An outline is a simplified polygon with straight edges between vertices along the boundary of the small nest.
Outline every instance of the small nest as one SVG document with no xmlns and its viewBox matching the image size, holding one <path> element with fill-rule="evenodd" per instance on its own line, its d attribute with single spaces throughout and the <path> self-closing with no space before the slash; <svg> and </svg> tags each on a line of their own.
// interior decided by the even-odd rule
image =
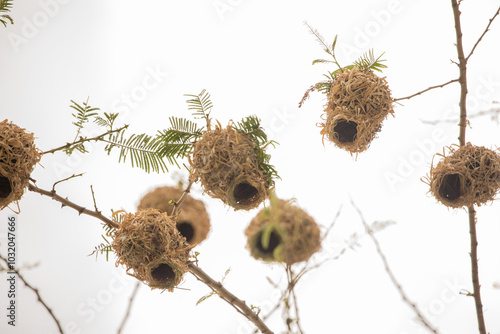
<svg viewBox="0 0 500 334">
<path fill-rule="evenodd" d="M 325 135 L 339 147 L 353 153 L 364 152 L 375 137 L 376 133 L 380 131 L 383 120 L 390 114 L 394 113 L 392 106 L 393 100 L 386 80 L 377 76 L 371 71 L 354 68 L 350 70 L 346 69 L 336 77 L 328 95 L 328 102 L 325 108 L 326 122 L 322 124 L 321 134 Z"/>
<path fill-rule="evenodd" d="M 185 237 L 187 242 L 191 245 L 195 245 L 199 244 L 207 238 L 211 226 L 210 219 L 203 202 L 188 196 L 183 203 L 177 218 L 176 226 L 181 235 Z M 183 193 L 183 189 L 176 187 L 163 186 L 155 189 L 146 194 L 140 201 L 138 206 L 138 210 L 153 208 L 168 214 L 172 213 L 174 206 L 169 202 L 179 200 Z"/>
<path fill-rule="evenodd" d="M 189 253 L 191 248 L 186 242 L 184 237 L 178 232 L 174 218 L 155 209 L 141 210 L 134 214 L 126 214 L 114 236 L 113 247 L 117 256 L 116 265 L 124 265 L 128 274 L 147 284 L 152 288 L 165 289 L 171 290 L 181 282 L 184 273 L 188 271 Z"/>
<path fill-rule="evenodd" d="M 370 118 L 365 115 L 354 115 L 347 111 L 345 107 L 337 107 L 334 113 L 327 114 L 327 119 L 320 133 L 324 135 L 337 146 L 352 153 L 360 153 L 367 150 L 372 141 L 381 129 L 382 123 L 380 122 L 375 122 Z"/>
<path fill-rule="evenodd" d="M 247 239 L 247 247 L 254 258 L 263 260 L 267 262 L 284 262 L 290 265 L 299 262 L 308 260 L 311 256 L 321 248 L 321 243 L 320 230 L 313 218 L 297 206 L 291 205 L 289 201 L 273 199 L 271 207 L 262 209 L 250 223 L 245 232 Z"/>
<path fill-rule="evenodd" d="M 437 200 L 446 206 L 454 208 L 467 207 L 475 204 L 479 206 L 488 202 L 493 201 L 500 188 L 500 156 L 497 152 L 483 147 L 478 147 L 468 143 L 464 146 L 456 148 L 450 147 L 448 156 L 443 156 L 443 159 L 436 166 L 431 168 L 430 175 L 427 179 L 430 186 L 430 191 Z"/>
<path fill-rule="evenodd" d="M 218 128 L 204 134 L 200 140 L 195 143 L 190 162 L 194 170 L 194 176 L 200 179 L 205 192 L 214 198 L 218 198 L 236 210 L 248 210 L 258 207 L 268 195 L 270 184 L 260 165 L 255 153 L 255 143 L 245 134 L 236 131 L 229 126 L 225 129 Z"/>
<path fill-rule="evenodd" d="M 41 155 L 39 151 L 34 144 L 34 137 L 32 133 L 28 133 L 23 129 L 12 123 L 5 120 L 0 123 L 0 210 L 4 208 L 13 202 L 21 199 L 25 189 L 29 183 L 29 178 L 36 164 L 40 161 Z"/>
</svg>

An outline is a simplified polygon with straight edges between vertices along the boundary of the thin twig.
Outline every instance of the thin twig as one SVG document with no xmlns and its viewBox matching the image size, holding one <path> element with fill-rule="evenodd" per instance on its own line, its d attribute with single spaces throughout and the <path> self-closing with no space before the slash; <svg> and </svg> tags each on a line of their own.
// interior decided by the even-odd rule
<svg viewBox="0 0 500 334">
<path fill-rule="evenodd" d="M 459 62 L 460 75 L 459 80 L 461 88 L 460 99 L 460 127 L 459 138 L 460 146 L 464 146 L 466 142 L 466 131 L 467 119 L 466 100 L 468 91 L 467 88 L 467 60 L 464 55 L 462 39 L 462 35 L 460 17 L 461 13 L 459 9 L 459 5 L 456 0 L 452 0 L 452 7 L 454 16 L 456 36 L 457 41 L 456 45 Z M 476 314 L 478 323 L 478 327 L 480 334 L 486 334 L 487 332 L 484 319 L 480 291 L 479 272 L 478 268 L 477 249 L 478 242 L 476 232 L 476 223 L 475 210 L 473 205 L 468 207 L 469 224 L 471 243 L 471 250 L 470 254 L 471 260 L 471 273 L 474 293 L 473 294 L 475 302 Z M 476 47 L 484 34 L 484 32 L 473 49 Z"/>
<path fill-rule="evenodd" d="M 394 275 L 382 250 L 379 243 L 369 225 L 367 224 L 361 211 L 357 206 L 351 198 L 351 203 L 357 212 L 367 233 L 372 240 L 376 248 L 377 252 L 381 259 L 384 265 L 385 270 L 394 286 L 395 286 L 403 300 L 408 306 L 412 308 L 426 329 L 433 333 L 438 334 L 438 332 L 430 323 L 420 311 L 418 307 L 415 303 L 411 301 L 404 291 L 400 283 L 399 283 Z"/>
<path fill-rule="evenodd" d="M 117 332 L 117 334 L 121 334 L 130 315 L 130 312 L 132 308 L 133 303 L 141 284 L 141 282 L 137 282 L 135 287 L 129 299 L 128 307 L 127 308 L 126 313 Z"/>
<path fill-rule="evenodd" d="M 102 138 L 110 134 L 118 132 L 123 130 L 124 129 L 128 128 L 128 125 L 126 125 L 122 127 L 114 130 L 110 130 L 104 133 L 94 137 L 90 138 L 82 138 L 79 140 L 71 142 L 73 143 L 68 143 L 62 146 L 43 152 L 42 155 L 56 153 L 54 152 L 71 148 L 73 146 L 85 143 L 85 142 L 96 141 L 102 140 Z"/>
<path fill-rule="evenodd" d="M 84 173 L 79 173 L 81 174 L 74 174 L 69 177 L 66 178 L 61 180 L 57 181 L 53 184 L 52 191 L 55 191 L 55 186 L 60 183 L 64 182 L 73 178 L 74 178 L 78 177 L 83 176 Z"/>
<path fill-rule="evenodd" d="M 38 301 L 39 301 L 48 312 L 53 320 L 54 320 L 61 334 L 64 334 L 64 332 L 59 321 L 56 317 L 51 309 L 45 302 L 42 298 L 38 290 L 30 285 L 24 278 L 20 273 L 18 270 L 12 269 L 7 269 L 11 271 L 12 271 L 16 273 L 18 278 L 25 284 L 25 286 L 32 290 L 37 296 Z M 7 265 L 7 268 L 9 268 L 9 265 L 7 259 L 5 259 L 0 253 L 0 259 L 4 261 Z"/>
<path fill-rule="evenodd" d="M 478 45 L 481 41 L 484 36 L 489 30 L 489 28 L 495 18 L 499 15 L 500 11 L 500 7 L 499 7 L 494 15 L 490 20 L 489 18 L 489 22 L 485 30 L 479 38 L 472 49 L 469 54 L 465 59 L 465 60 L 467 63 L 469 59 L 472 55 Z"/>
<path fill-rule="evenodd" d="M 93 187 L 94 186 L 90 185 L 92 195 L 95 211 L 96 212 L 100 213 L 100 212 L 97 207 L 95 196 L 94 189 L 93 191 Z"/>
<path fill-rule="evenodd" d="M 492 108 L 492 109 L 481 111 L 473 114 L 469 114 L 467 117 L 468 121 L 472 118 L 476 118 L 489 115 L 492 115 L 492 120 L 498 120 L 500 113 L 500 108 Z M 422 123 L 432 125 L 436 125 L 440 123 L 456 123 L 459 121 L 456 119 L 444 119 L 442 120 L 421 120 Z"/>
<path fill-rule="evenodd" d="M 67 199 L 60 196 L 54 191 L 49 191 L 39 188 L 35 185 L 29 182 L 29 190 L 51 198 L 56 201 L 62 203 L 61 207 L 67 206 L 77 211 L 80 215 L 85 214 L 99 219 L 105 223 L 109 226 L 113 228 L 118 228 L 120 224 L 106 217 L 99 212 L 90 210 L 76 204 Z"/>
<path fill-rule="evenodd" d="M 403 100 L 410 99 L 414 97 L 422 94 L 428 91 L 433 89 L 440 88 L 444 87 L 452 83 L 457 82 L 460 80 L 458 79 L 454 79 L 440 85 L 432 86 L 419 92 L 406 97 L 394 99 L 393 102 L 395 102 Z"/>
<path fill-rule="evenodd" d="M 223 299 L 236 309 L 237 311 L 243 315 L 256 326 L 258 327 L 263 334 L 274 334 L 267 326 L 257 314 L 248 307 L 246 303 L 238 298 L 233 294 L 226 289 L 221 283 L 216 281 L 209 276 L 199 267 L 192 263 L 189 263 L 189 270 L 196 278 L 204 283 L 208 286 L 215 292 Z"/>
<path fill-rule="evenodd" d="M 295 315 L 295 322 L 297 326 L 297 328 L 300 334 L 304 333 L 301 326 L 297 299 L 295 291 L 295 286 L 297 282 L 294 277 L 293 271 L 291 270 L 291 266 L 287 264 L 286 267 L 288 282 L 288 288 L 289 294 L 291 294 L 293 300 Z"/>
<path fill-rule="evenodd" d="M 194 181 L 194 180 L 190 174 L 188 185 L 181 196 L 179 200 L 175 202 L 172 212 L 171 216 L 175 216 L 177 213 L 180 207 L 186 199 L 188 195 L 190 192 L 191 187 Z"/>
</svg>

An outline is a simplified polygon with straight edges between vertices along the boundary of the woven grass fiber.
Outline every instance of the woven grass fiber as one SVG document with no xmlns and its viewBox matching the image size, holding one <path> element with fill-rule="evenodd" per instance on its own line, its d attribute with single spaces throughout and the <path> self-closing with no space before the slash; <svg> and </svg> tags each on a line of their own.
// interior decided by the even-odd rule
<svg viewBox="0 0 500 334">
<path fill-rule="evenodd" d="M 197 245 L 204 241 L 207 237 L 211 226 L 210 219 L 203 202 L 188 196 L 184 201 L 180 209 L 176 222 L 177 229 L 190 245 Z M 138 206 L 138 210 L 153 208 L 171 215 L 174 207 L 169 201 L 178 201 L 182 195 L 184 190 L 179 187 L 162 186 L 164 187 L 158 187 L 144 195 L 141 199 Z"/>
<path fill-rule="evenodd" d="M 229 126 L 223 130 L 219 128 L 206 132 L 200 140 L 195 143 L 190 162 L 194 170 L 194 176 L 200 179 L 204 191 L 211 197 L 219 199 L 236 210 L 248 210 L 258 207 L 268 196 L 270 184 L 260 165 L 255 153 L 255 143 L 248 135 L 238 132 Z"/>
<path fill-rule="evenodd" d="M 494 200 L 494 199 L 500 188 L 500 155 L 495 151 L 483 147 L 477 146 L 468 143 L 461 147 L 453 146 L 448 148 L 449 153 L 446 155 L 442 155 L 443 159 L 434 167 L 431 167 L 430 176 L 427 177 L 427 182 L 430 186 L 430 191 L 435 198 L 444 205 L 453 208 L 467 207 L 475 204 L 480 206 Z"/>
<path fill-rule="evenodd" d="M 13 202 L 21 199 L 25 189 L 29 183 L 29 178 L 36 164 L 40 161 L 41 155 L 39 151 L 34 144 L 34 135 L 7 120 L 0 122 L 0 210 L 4 208 Z"/>
<path fill-rule="evenodd" d="M 356 67 L 351 70 L 347 69 L 337 75 L 327 96 L 328 101 L 325 107 L 324 123 L 320 124 L 322 129 L 320 134 L 324 135 L 338 147 L 356 154 L 366 150 L 381 128 L 383 120 L 390 114 L 394 113 L 392 105 L 393 100 L 386 80 L 377 76 L 370 70 L 362 70 Z"/>
<path fill-rule="evenodd" d="M 128 274 L 149 285 L 153 289 L 166 289 L 170 291 L 182 281 L 183 274 L 188 271 L 189 254 L 191 247 L 187 243 L 184 237 L 178 232 L 174 218 L 155 209 L 145 209 L 133 214 L 126 214 L 114 236 L 113 247 L 117 255 L 116 266 L 121 265 L 125 266 Z"/>
<path fill-rule="evenodd" d="M 247 239 L 247 247 L 250 251 L 251 256 L 257 259 L 261 259 L 267 262 L 284 262 L 290 265 L 298 262 L 305 261 L 321 248 L 321 241 L 320 230 L 314 219 L 303 210 L 287 201 L 275 198 L 271 200 L 271 206 L 263 209 L 254 217 L 245 231 Z M 268 243 L 265 241 L 266 237 L 267 232 Z"/>
</svg>

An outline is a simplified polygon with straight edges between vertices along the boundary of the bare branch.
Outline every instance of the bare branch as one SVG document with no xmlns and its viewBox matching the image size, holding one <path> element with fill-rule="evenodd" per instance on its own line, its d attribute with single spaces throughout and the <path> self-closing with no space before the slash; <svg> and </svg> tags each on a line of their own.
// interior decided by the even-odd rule
<svg viewBox="0 0 500 334">
<path fill-rule="evenodd" d="M 83 176 L 84 173 L 79 173 L 81 174 L 74 174 L 69 177 L 66 178 L 61 180 L 57 181 L 53 184 L 52 191 L 55 192 L 55 186 L 60 183 L 64 182 L 73 178 L 74 178 L 78 177 Z"/>
<path fill-rule="evenodd" d="M 121 334 L 130 315 L 130 312 L 134 302 L 134 300 L 140 287 L 141 283 L 142 282 L 137 282 L 135 287 L 129 299 L 128 307 L 127 308 L 126 313 L 117 332 L 117 334 Z"/>
<path fill-rule="evenodd" d="M 60 196 L 54 191 L 49 191 L 42 189 L 38 188 L 35 184 L 29 183 L 29 190 L 51 198 L 56 201 L 62 203 L 61 207 L 67 206 L 77 211 L 80 215 L 85 214 L 99 219 L 105 223 L 109 226 L 113 228 L 118 228 L 120 224 L 104 216 L 99 212 L 90 210 L 76 204 L 67 199 Z"/>
<path fill-rule="evenodd" d="M 459 4 L 456 0 L 451 0 L 454 17 L 457 42 L 456 44 L 459 62 L 460 75 L 459 80 L 461 88 L 460 103 L 460 119 L 459 128 L 460 126 L 459 138 L 460 146 L 464 146 L 466 142 L 466 130 L 467 120 L 466 99 L 468 91 L 467 88 L 467 60 L 464 55 L 462 39 Z M 477 253 L 477 243 L 475 211 L 473 204 L 468 208 L 469 220 L 469 224 L 471 243 L 471 250 L 470 254 L 471 258 L 471 267 L 472 281 L 474 290 L 473 294 L 475 302 L 476 314 L 478 322 L 478 327 L 480 334 L 486 334 L 487 332 L 485 324 L 480 293 L 480 288 Z M 499 13 L 497 12 L 493 18 Z M 479 41 L 478 41 L 473 49 L 474 49 Z M 483 34 L 479 40 L 482 38 Z"/>
<path fill-rule="evenodd" d="M 495 18 L 499 15 L 500 11 L 500 7 L 499 7 L 494 15 L 490 20 L 489 18 L 489 22 L 485 30 L 479 38 L 472 49 L 469 54 L 465 59 L 466 63 L 472 55 L 478 45 L 481 41 L 484 36 L 489 30 L 490 25 L 491 25 Z"/>
<path fill-rule="evenodd" d="M 450 80 L 450 81 L 440 85 L 432 86 L 419 92 L 406 97 L 394 99 L 393 102 L 395 102 L 403 100 L 410 99 L 414 97 L 422 94 L 433 89 L 440 88 L 444 87 L 452 83 L 457 82 L 460 80 L 458 79 L 452 79 L 454 80 Z"/>
<path fill-rule="evenodd" d="M 274 334 L 265 324 L 259 316 L 246 305 L 246 303 L 238 298 L 226 289 L 221 283 L 214 280 L 199 267 L 192 263 L 189 263 L 189 270 L 196 278 L 204 283 L 208 286 L 215 292 L 224 300 L 234 307 L 237 311 L 243 315 L 257 327 L 264 334 Z"/>
<path fill-rule="evenodd" d="M 64 332 L 59 321 L 56 317 L 51 309 L 45 302 L 42 298 L 38 290 L 30 285 L 24 278 L 20 273 L 18 270 L 13 269 L 9 269 L 7 269 L 16 273 L 18 277 L 25 285 L 27 287 L 36 293 L 37 299 L 48 312 L 56 324 L 61 334 L 64 334 Z M 7 267 L 8 268 L 9 268 L 9 265 L 7 259 L 5 259 L 0 253 L 0 259 L 4 261 L 6 263 Z"/>
<path fill-rule="evenodd" d="M 90 138 L 81 138 L 80 140 L 76 140 L 71 143 L 68 143 L 62 146 L 43 152 L 42 155 L 55 153 L 55 152 L 63 150 L 69 149 L 74 146 L 82 144 L 86 142 L 103 140 L 104 137 L 113 133 L 119 132 L 129 127 L 126 125 L 122 127 L 114 130 L 110 130 L 104 133 L 94 137 Z"/>
<path fill-rule="evenodd" d="M 500 113 L 500 108 L 492 108 L 492 109 L 481 111 L 467 116 L 468 119 L 476 118 L 484 116 L 491 115 L 492 119 L 492 120 L 496 120 L 498 121 Z M 440 123 L 456 123 L 459 121 L 456 119 L 444 119 L 442 120 L 421 120 L 422 123 L 432 125 L 436 125 Z"/>
<path fill-rule="evenodd" d="M 178 211 L 180 207 L 183 203 L 187 197 L 190 192 L 191 187 L 194 181 L 192 175 L 190 175 L 188 185 L 181 196 L 179 200 L 175 202 L 172 212 L 171 216 L 174 216 Z"/>
<path fill-rule="evenodd" d="M 416 314 L 426 329 L 433 333 L 438 334 L 438 332 L 430 323 L 420 311 L 415 303 L 411 301 L 404 291 L 401 285 L 397 280 L 393 273 L 383 252 L 378 241 L 369 226 L 366 222 L 363 215 L 361 211 L 357 206 L 351 198 L 351 203 L 357 212 L 367 233 L 370 237 L 375 245 L 377 251 L 384 265 L 385 271 L 389 276 L 391 281 L 398 291 L 403 300 Z"/>
<path fill-rule="evenodd" d="M 485 334 L 487 333 L 485 325 L 482 302 L 481 299 L 480 290 L 479 271 L 478 266 L 477 247 L 478 245 L 476 231 L 476 223 L 475 210 L 473 205 L 468 208 L 469 221 L 469 225 L 471 244 L 471 250 L 470 254 L 471 262 L 471 272 L 473 287 L 473 295 L 475 303 L 476 313 L 478 321 L 478 325 L 480 334 Z"/>
</svg>

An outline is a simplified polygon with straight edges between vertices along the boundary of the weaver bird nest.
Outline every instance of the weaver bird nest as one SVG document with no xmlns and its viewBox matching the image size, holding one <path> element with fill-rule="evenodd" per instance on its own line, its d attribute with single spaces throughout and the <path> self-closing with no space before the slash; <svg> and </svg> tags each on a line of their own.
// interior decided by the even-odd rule
<svg viewBox="0 0 500 334">
<path fill-rule="evenodd" d="M 320 230 L 313 218 L 300 208 L 291 204 L 287 201 L 276 199 L 271 199 L 272 203 L 271 207 L 262 209 L 250 223 L 245 232 L 247 239 L 247 247 L 254 258 L 263 260 L 267 262 L 284 262 L 290 265 L 298 262 L 305 261 L 321 248 L 321 241 Z"/>
<path fill-rule="evenodd" d="M 211 131 L 206 132 L 200 140 L 195 143 L 190 160 L 191 165 L 194 170 L 194 176 L 200 179 L 204 191 L 212 197 L 220 199 L 225 203 L 237 210 L 248 210 L 258 207 L 269 194 L 270 183 L 261 166 L 255 151 L 256 144 L 248 135 L 238 132 L 229 126 L 224 129 L 217 128 Z"/>
<path fill-rule="evenodd" d="M 384 119 L 393 112 L 392 104 L 393 100 L 386 80 L 377 76 L 370 70 L 362 70 L 355 67 L 351 70 L 347 69 L 337 75 L 333 82 L 327 97 L 328 101 L 325 110 L 326 119 L 322 126 L 321 134 L 333 142 L 339 147 L 353 153 L 359 153 L 365 151 L 380 130 Z"/>
<path fill-rule="evenodd" d="M 29 183 L 29 178 L 36 164 L 40 161 L 41 155 L 37 148 L 35 147 L 33 134 L 28 132 L 11 122 L 4 120 L 0 125 L 0 210 L 4 208 L 12 202 L 20 200 L 24 192 Z"/>
<path fill-rule="evenodd" d="M 124 265 L 128 273 L 139 280 L 148 284 L 151 288 L 166 289 L 170 291 L 181 282 L 184 273 L 188 270 L 189 252 L 191 248 L 177 229 L 175 219 L 167 214 L 154 209 L 145 209 L 133 214 L 126 214 L 114 236 L 113 247 L 117 256 L 116 265 Z"/>
<path fill-rule="evenodd" d="M 190 196 L 185 199 L 182 205 L 176 221 L 176 226 L 181 235 L 185 237 L 187 242 L 191 245 L 199 244 L 206 239 L 211 227 L 209 216 L 202 201 L 194 199 Z M 183 193 L 182 189 L 178 187 L 163 186 L 152 190 L 142 197 L 138 206 L 138 210 L 153 208 L 161 212 L 172 213 L 175 201 L 179 200 Z"/>
<path fill-rule="evenodd" d="M 467 143 L 466 145 L 459 148 L 449 147 L 449 155 L 442 155 L 443 159 L 438 163 L 436 167 L 431 167 L 430 175 L 427 179 L 430 186 L 430 191 L 436 198 L 440 202 L 446 206 L 454 208 L 459 208 L 464 206 L 479 205 L 484 204 L 494 199 L 500 188 L 500 155 L 496 152 L 492 150 Z"/>
</svg>

